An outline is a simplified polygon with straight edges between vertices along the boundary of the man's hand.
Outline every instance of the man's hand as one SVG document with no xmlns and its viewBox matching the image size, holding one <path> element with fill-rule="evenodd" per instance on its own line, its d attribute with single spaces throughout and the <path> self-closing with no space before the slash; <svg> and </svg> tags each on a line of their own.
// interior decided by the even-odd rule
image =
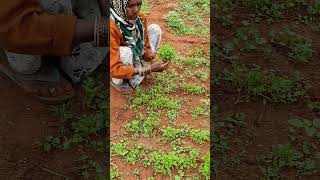
<svg viewBox="0 0 320 180">
<path fill-rule="evenodd" d="M 149 56 L 145 57 L 145 59 L 143 60 L 150 62 L 148 61 L 152 61 L 156 56 L 156 54 L 154 54 L 150 53 Z"/>
<path fill-rule="evenodd" d="M 153 53 L 155 54 L 150 53 L 149 56 L 145 57 L 145 59 L 143 60 L 153 63 L 152 59 L 153 60 L 156 58 L 157 54 L 157 52 Z"/>
<path fill-rule="evenodd" d="M 152 72 L 162 72 L 168 68 L 169 66 L 169 62 L 164 62 L 158 63 L 160 62 L 156 62 L 146 67 L 140 68 L 134 68 L 133 76 L 134 75 L 138 75 L 136 74 L 142 75 L 146 75 Z"/>
<path fill-rule="evenodd" d="M 151 71 L 154 72 L 162 72 L 168 68 L 169 66 L 169 62 L 165 62 L 159 63 L 160 62 L 156 62 L 150 65 L 151 67 Z"/>
</svg>

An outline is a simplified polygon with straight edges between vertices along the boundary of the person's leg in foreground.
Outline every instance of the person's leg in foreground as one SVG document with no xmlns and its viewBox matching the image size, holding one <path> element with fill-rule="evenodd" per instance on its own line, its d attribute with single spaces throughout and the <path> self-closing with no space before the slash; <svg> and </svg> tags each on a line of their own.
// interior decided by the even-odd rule
<svg viewBox="0 0 320 180">
<path fill-rule="evenodd" d="M 107 54 L 107 47 L 95 47 L 94 42 L 86 42 L 88 43 L 83 43 L 79 45 L 74 48 L 72 56 L 63 57 L 61 61 L 61 66 L 64 72 L 71 78 L 73 82 L 78 82 L 80 81 L 92 73 L 102 62 L 105 58 Z M 101 15 L 99 4 L 97 0 L 73 0 L 72 5 L 75 13 L 79 18 L 84 19 L 93 20 Z"/>
<path fill-rule="evenodd" d="M 0 70 L 6 74 L 25 89 L 32 91 L 32 93 L 37 94 L 35 96 L 42 100 L 54 103 L 58 103 L 66 100 L 73 96 L 73 89 L 70 83 L 60 75 L 57 69 L 50 62 L 48 67 L 43 61 L 42 54 L 36 55 L 32 55 L 15 53 L 8 51 L 6 51 L 9 66 L 15 71 L 9 73 L 7 69 L 1 67 Z M 74 82 L 78 82 L 95 70 L 98 65 L 101 64 L 107 53 L 106 47 L 102 48 L 96 48 L 92 45 L 99 46 L 96 41 L 89 43 L 83 43 L 73 48 L 72 56 L 66 56 L 62 57 L 60 67 L 69 77 Z M 93 20 L 97 17 L 101 16 L 100 8 L 97 0 L 92 1 L 78 0 L 70 1 L 72 0 L 41 0 L 40 3 L 44 12 L 51 15 L 59 14 L 70 15 L 70 16 L 75 14 L 79 16 L 83 19 Z M 104 21 L 106 26 L 108 22 Z M 94 31 L 100 31 L 95 28 Z M 104 30 L 107 31 L 106 27 Z"/>
</svg>

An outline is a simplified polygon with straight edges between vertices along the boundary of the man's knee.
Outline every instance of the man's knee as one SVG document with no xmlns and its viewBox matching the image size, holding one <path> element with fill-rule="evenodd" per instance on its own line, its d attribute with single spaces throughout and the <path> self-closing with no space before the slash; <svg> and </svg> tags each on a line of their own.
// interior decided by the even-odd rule
<svg viewBox="0 0 320 180">
<path fill-rule="evenodd" d="M 6 53 L 8 61 L 11 67 L 17 72 L 23 74 L 32 74 L 36 72 L 40 69 L 42 63 L 41 58 L 40 56 L 28 55 L 20 54 L 9 52 L 7 51 Z"/>
<path fill-rule="evenodd" d="M 72 7 L 72 3 L 71 0 L 40 0 L 41 6 L 44 12 L 48 13 L 49 14 L 58 14 L 69 15 L 73 15 Z"/>
<path fill-rule="evenodd" d="M 151 33 L 155 33 L 161 35 L 162 33 L 161 27 L 157 24 L 150 24 L 147 29 L 148 29 L 148 32 Z"/>
<path fill-rule="evenodd" d="M 133 63 L 133 53 L 131 49 L 131 48 L 123 46 L 120 46 L 120 58 L 121 62 L 125 65 L 132 65 Z"/>
<path fill-rule="evenodd" d="M 157 51 L 160 45 L 160 43 L 162 35 L 162 31 L 159 25 L 155 24 L 152 24 L 148 26 L 147 31 L 148 29 L 148 34 L 149 36 L 151 49 L 153 53 Z"/>
</svg>

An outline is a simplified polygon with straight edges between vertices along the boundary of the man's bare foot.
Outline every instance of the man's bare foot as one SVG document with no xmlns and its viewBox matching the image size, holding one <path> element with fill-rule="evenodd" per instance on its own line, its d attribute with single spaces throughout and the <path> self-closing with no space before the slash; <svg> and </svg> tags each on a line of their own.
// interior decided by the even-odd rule
<svg viewBox="0 0 320 180">
<path fill-rule="evenodd" d="M 117 91 L 123 94 L 132 94 L 133 92 L 133 88 L 126 82 L 124 82 L 120 85 L 115 84 L 111 81 L 110 80 L 110 85 Z"/>
<path fill-rule="evenodd" d="M 25 80 L 17 79 L 15 75 L 16 73 L 9 65 L 7 62 L 2 61 L 0 64 L 0 73 L 4 74 L 14 82 L 26 92 L 42 102 L 48 104 L 59 104 L 64 102 L 74 96 L 74 90 L 71 83 L 61 76 L 60 75 L 60 79 L 56 82 L 50 82 L 35 80 Z M 39 73 L 43 73 L 48 70 L 44 68 L 42 72 L 41 70 Z"/>
</svg>

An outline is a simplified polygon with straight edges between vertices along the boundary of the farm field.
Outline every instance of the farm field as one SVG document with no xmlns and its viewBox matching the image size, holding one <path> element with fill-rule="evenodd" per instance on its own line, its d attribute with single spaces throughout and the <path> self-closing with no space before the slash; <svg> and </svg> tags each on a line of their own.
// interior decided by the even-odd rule
<svg viewBox="0 0 320 180">
<path fill-rule="evenodd" d="M 102 180 L 106 179 L 106 154 L 105 150 L 106 134 L 106 118 L 109 108 L 104 82 L 106 74 L 102 65 L 92 76 L 76 86 L 76 97 L 66 104 L 55 106 L 46 105 L 37 101 L 26 94 L 12 82 L 5 77 L 1 75 L 0 80 L 1 91 L 0 96 L 1 100 L 0 107 L 0 179 L 95 179 Z M 4 54 L 0 54 L 1 62 L 5 58 Z"/>
<path fill-rule="evenodd" d="M 211 39 L 212 71 L 211 84 L 212 88 L 211 95 L 213 103 L 212 111 L 213 115 L 214 132 L 213 136 L 212 161 L 215 180 L 216 179 L 319 179 L 320 156 L 319 152 L 320 126 L 319 114 L 320 108 L 320 59 L 319 55 L 320 41 L 320 26 L 319 22 L 320 8 L 320 2 L 311 0 L 286 0 L 282 1 L 270 0 L 216 0 L 211 2 Z"/>
<path fill-rule="evenodd" d="M 210 99 L 210 41 L 209 34 L 210 30 L 208 25 L 210 13 L 209 0 L 178 0 L 172 1 L 166 0 L 144 1 L 142 9 L 147 15 L 149 24 L 154 23 L 159 24 L 163 32 L 161 47 L 159 51 L 157 61 L 164 59 L 171 61 L 170 67 L 164 73 L 152 73 L 133 94 L 128 96 L 121 94 L 110 88 L 110 131 L 111 179 L 142 179 L 146 180 L 157 179 L 209 179 L 210 175 L 210 150 L 210 121 L 209 117 Z"/>
</svg>

